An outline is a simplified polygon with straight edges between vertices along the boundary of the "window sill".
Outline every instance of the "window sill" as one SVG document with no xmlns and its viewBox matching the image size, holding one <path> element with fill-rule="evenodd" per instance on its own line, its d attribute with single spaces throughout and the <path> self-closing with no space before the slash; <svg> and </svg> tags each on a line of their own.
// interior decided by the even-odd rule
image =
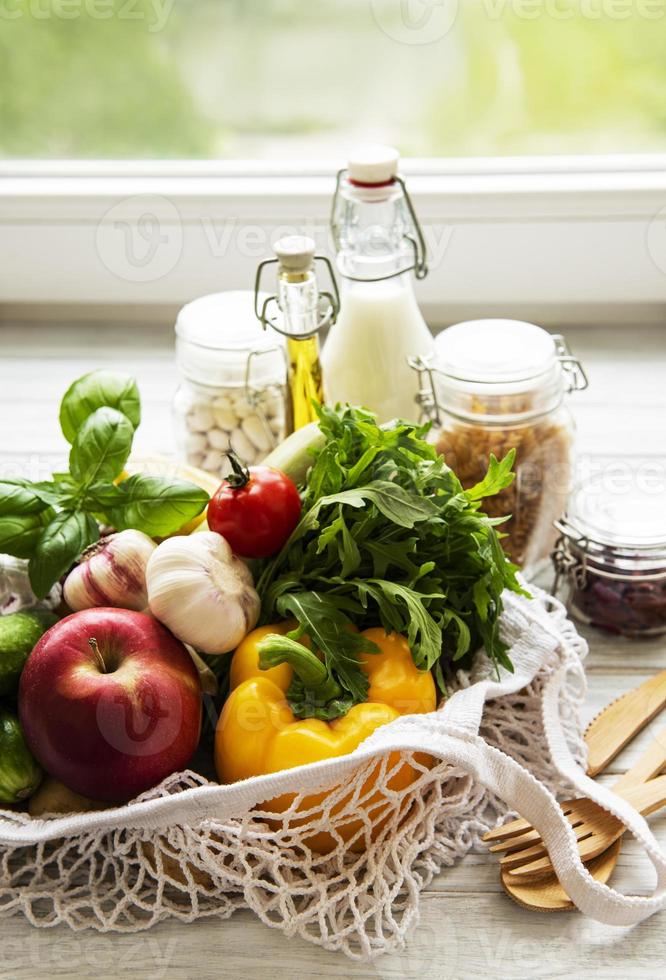
<svg viewBox="0 0 666 980">
<path fill-rule="evenodd" d="M 60 163 L 0 162 L 0 247 L 5 258 L 0 287 L 0 303 L 177 305 L 194 296 L 224 288 L 251 288 L 256 265 L 279 235 L 300 230 L 313 236 L 320 250 L 329 250 L 327 221 L 335 166 L 269 169 L 257 163 Z M 617 308 L 617 318 L 663 319 L 666 308 L 666 158 L 654 157 L 558 158 L 536 160 L 408 161 L 404 167 L 430 250 L 430 275 L 418 287 L 418 296 L 433 323 L 486 313 L 524 315 L 547 322 L 593 322 Z"/>
</svg>

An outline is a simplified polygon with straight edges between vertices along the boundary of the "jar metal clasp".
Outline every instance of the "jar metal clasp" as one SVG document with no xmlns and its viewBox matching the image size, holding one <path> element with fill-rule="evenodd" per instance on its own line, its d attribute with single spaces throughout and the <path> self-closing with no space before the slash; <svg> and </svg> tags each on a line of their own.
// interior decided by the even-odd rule
<svg viewBox="0 0 666 980">
<path fill-rule="evenodd" d="M 556 597 L 563 579 L 569 579 L 578 589 L 585 589 L 587 582 L 587 557 L 585 549 L 585 541 L 581 538 L 577 543 L 581 550 L 580 555 L 574 554 L 570 547 L 570 539 L 561 521 L 555 521 L 555 527 L 561 532 L 550 555 L 555 570 L 555 574 L 551 594 Z"/>
<path fill-rule="evenodd" d="M 246 400 L 260 420 L 272 450 L 277 446 L 277 440 L 272 430 L 263 405 L 266 387 L 272 387 L 264 383 L 260 385 L 253 383 L 252 375 L 253 371 L 253 363 L 256 367 L 257 360 L 264 355 L 280 353 L 284 361 L 285 383 L 288 368 L 285 350 L 281 344 L 273 347 L 262 349 L 253 349 L 249 352 L 246 365 L 244 387 Z"/>
<path fill-rule="evenodd" d="M 567 392 L 585 390 L 589 384 L 589 380 L 580 360 L 573 354 L 564 336 L 560 334 L 551 335 L 555 345 L 558 360 L 566 377 L 567 383 Z"/>
<path fill-rule="evenodd" d="M 409 245 L 413 255 L 413 262 L 393 272 L 373 278 L 358 278 L 349 274 L 344 277 L 355 281 L 363 282 L 370 281 L 380 281 L 400 276 L 413 270 L 418 281 L 423 279 L 428 275 L 427 248 L 423 231 L 404 180 L 400 175 L 395 175 L 391 180 L 391 184 L 397 184 L 401 189 L 412 227 L 411 231 L 405 233 L 403 237 Z M 339 217 L 340 190 L 343 179 L 348 175 L 348 170 L 344 167 L 336 174 L 336 185 L 331 205 L 330 224 L 334 240 L 337 249 L 341 236 L 341 221 Z"/>
<path fill-rule="evenodd" d="M 270 258 L 260 262 L 257 268 L 254 289 L 254 307 L 255 315 L 265 329 L 270 327 L 280 334 L 289 338 L 295 335 L 284 328 L 284 317 L 283 317 L 276 294 L 266 297 L 260 309 L 259 302 L 261 291 L 261 281 L 264 270 L 270 265 L 279 265 L 280 258 Z M 331 284 L 331 290 L 323 290 L 319 292 L 318 320 L 315 327 L 309 334 L 299 335 L 296 339 L 303 340 L 310 336 L 314 336 L 335 323 L 340 309 L 340 298 L 337 283 L 331 262 L 325 255 L 314 255 L 313 262 L 322 262 L 328 273 Z M 269 310 L 274 305 L 277 311 L 271 314 Z"/>
<path fill-rule="evenodd" d="M 419 422 L 434 421 L 437 425 L 441 424 L 440 409 L 437 399 L 435 387 L 434 376 L 436 369 L 433 364 L 433 355 L 424 355 L 408 356 L 407 361 L 408 365 L 417 373 L 419 380 L 419 387 L 415 399 L 421 410 Z"/>
</svg>

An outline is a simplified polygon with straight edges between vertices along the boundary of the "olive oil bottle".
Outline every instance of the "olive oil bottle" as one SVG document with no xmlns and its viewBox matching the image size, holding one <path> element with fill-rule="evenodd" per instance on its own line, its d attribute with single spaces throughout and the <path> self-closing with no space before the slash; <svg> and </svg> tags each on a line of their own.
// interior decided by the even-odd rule
<svg viewBox="0 0 666 980">
<path fill-rule="evenodd" d="M 255 285 L 255 311 L 264 326 L 276 330 L 287 338 L 288 431 L 294 431 L 316 420 L 316 406 L 323 403 L 323 379 L 320 358 L 319 332 L 334 323 L 339 309 L 337 286 L 331 265 L 326 257 L 315 255 L 315 244 L 311 238 L 304 236 L 288 236 L 279 240 L 274 247 L 276 258 L 259 263 Z M 265 299 L 260 309 L 261 279 L 264 268 L 273 264 L 277 265 L 277 292 Z M 332 291 L 320 291 L 315 266 L 318 260 L 326 265 L 332 284 Z"/>
</svg>

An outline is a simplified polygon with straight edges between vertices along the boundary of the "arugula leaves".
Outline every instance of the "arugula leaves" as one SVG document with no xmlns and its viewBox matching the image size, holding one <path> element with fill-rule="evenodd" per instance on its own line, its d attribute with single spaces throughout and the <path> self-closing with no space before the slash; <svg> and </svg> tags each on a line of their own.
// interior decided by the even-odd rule
<svg viewBox="0 0 666 980">
<path fill-rule="evenodd" d="M 515 461 L 516 453 L 515 448 L 510 450 L 501 462 L 497 460 L 494 454 L 490 453 L 489 467 L 484 479 L 465 492 L 470 501 L 480 501 L 485 497 L 496 494 L 510 485 L 515 480 L 515 474 L 512 469 Z"/>
<path fill-rule="evenodd" d="M 307 634 L 332 676 L 350 696 L 336 711 L 365 699 L 368 683 L 357 659 L 364 640 L 356 631 L 380 623 L 388 631 L 402 632 L 408 639 L 417 666 L 433 670 L 440 687 L 445 691 L 446 677 L 455 667 L 468 666 L 481 645 L 496 664 L 512 669 L 498 626 L 504 588 L 521 593 L 514 566 L 506 559 L 493 521 L 481 512 L 483 498 L 501 491 L 513 480 L 514 450 L 500 461 L 491 455 L 487 476 L 468 492 L 425 437 L 428 429 L 399 421 L 380 428 L 369 411 L 348 407 L 318 410 L 325 443 L 315 454 L 303 494 L 303 518 L 278 556 L 262 564 L 257 588 L 262 598 L 262 622 L 269 623 L 277 616 L 293 615 L 298 624 L 294 637 Z M 296 682 L 288 696 L 294 712 L 307 711 L 307 695 Z"/>
<path fill-rule="evenodd" d="M 63 397 L 59 416 L 64 436 L 70 444 L 69 472 L 53 474 L 51 481 L 0 480 L 0 552 L 28 559 L 31 585 L 37 598 L 43 598 L 86 548 L 99 538 L 99 522 L 112 525 L 118 530 L 136 528 L 151 536 L 167 536 L 204 511 L 209 495 L 196 485 L 183 481 L 171 481 L 151 476 L 137 475 L 116 483 L 130 455 L 135 430 L 141 419 L 140 399 L 135 380 L 128 375 L 107 371 L 97 371 L 85 375 L 73 383 Z"/>
</svg>

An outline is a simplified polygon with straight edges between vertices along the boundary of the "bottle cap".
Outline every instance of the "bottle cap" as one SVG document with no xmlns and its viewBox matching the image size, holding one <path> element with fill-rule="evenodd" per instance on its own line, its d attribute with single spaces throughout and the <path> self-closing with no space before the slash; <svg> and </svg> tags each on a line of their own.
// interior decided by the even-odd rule
<svg viewBox="0 0 666 980">
<path fill-rule="evenodd" d="M 308 236 L 291 235 L 281 238 L 273 247 L 281 267 L 287 270 L 295 272 L 306 272 L 312 267 L 315 251 L 315 242 Z"/>
<path fill-rule="evenodd" d="M 399 159 L 398 151 L 392 147 L 380 145 L 360 146 L 350 154 L 348 162 L 348 175 L 351 180 L 362 184 L 373 185 L 383 184 L 389 182 L 397 175 Z"/>
</svg>

